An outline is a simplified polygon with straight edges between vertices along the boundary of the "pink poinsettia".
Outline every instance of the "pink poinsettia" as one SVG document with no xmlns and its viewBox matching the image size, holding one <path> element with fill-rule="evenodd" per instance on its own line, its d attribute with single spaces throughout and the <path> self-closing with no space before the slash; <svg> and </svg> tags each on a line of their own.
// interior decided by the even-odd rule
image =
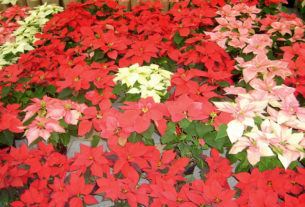
<svg viewBox="0 0 305 207">
<path fill-rule="evenodd" d="M 26 132 L 26 137 L 28 141 L 29 145 L 30 144 L 38 138 L 41 137 L 45 140 L 47 141 L 49 137 L 50 137 L 52 132 L 57 132 L 62 133 L 66 132 L 64 128 L 60 126 L 59 122 L 57 120 L 45 117 L 40 117 L 38 116 L 28 127 L 27 125 L 28 130 Z"/>
</svg>

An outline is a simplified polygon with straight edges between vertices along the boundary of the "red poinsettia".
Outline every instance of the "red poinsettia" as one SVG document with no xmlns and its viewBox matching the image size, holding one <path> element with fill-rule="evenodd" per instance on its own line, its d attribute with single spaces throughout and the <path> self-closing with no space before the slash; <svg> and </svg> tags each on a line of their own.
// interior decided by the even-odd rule
<svg viewBox="0 0 305 207">
<path fill-rule="evenodd" d="M 177 122 L 185 118 L 188 118 L 192 120 L 201 120 L 205 119 L 209 117 L 209 112 L 206 111 L 203 103 L 199 102 L 196 102 L 191 99 L 186 95 L 182 95 L 175 101 L 168 101 L 164 104 L 166 105 L 171 116 L 171 120 L 174 122 Z"/>
<path fill-rule="evenodd" d="M 72 172 L 69 184 L 67 187 L 67 191 L 69 192 L 69 197 L 71 197 L 69 204 L 70 206 L 81 207 L 83 206 L 83 202 L 87 204 L 88 205 L 96 204 L 97 202 L 97 200 L 91 194 L 92 191 L 94 187 L 94 185 L 88 184 L 85 183 L 85 181 L 84 177 L 80 176 L 77 175 L 79 174 L 73 173 Z"/>
<path fill-rule="evenodd" d="M 135 102 L 124 102 L 125 106 L 121 106 L 120 108 L 124 110 L 124 113 L 129 120 L 129 122 L 132 122 L 134 129 L 137 133 L 141 133 L 148 129 L 152 120 L 156 123 L 165 122 L 164 116 L 168 116 L 168 112 L 166 107 L 165 106 L 165 105 L 159 103 L 155 103 L 152 97 L 147 97 L 149 98 L 144 98 L 140 99 L 137 103 Z M 166 130 L 161 128 L 160 128 L 161 131 Z"/>
</svg>

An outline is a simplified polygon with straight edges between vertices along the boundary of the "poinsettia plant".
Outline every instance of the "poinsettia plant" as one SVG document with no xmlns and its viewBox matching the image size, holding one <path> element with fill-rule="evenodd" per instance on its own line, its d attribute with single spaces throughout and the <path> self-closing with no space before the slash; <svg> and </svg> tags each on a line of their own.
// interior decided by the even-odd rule
<svg viewBox="0 0 305 207">
<path fill-rule="evenodd" d="M 169 12 L 162 12 L 163 5 L 158 1 L 141 3 L 128 12 L 115 1 L 94 0 L 84 3 L 70 3 L 64 12 L 53 14 L 61 9 L 53 8 L 53 12 L 42 9 L 42 15 L 51 20 L 26 17 L 45 25 L 39 34 L 36 29 L 29 31 L 33 43 L 22 44 L 22 48 L 33 45 L 27 53 L 16 52 L 20 57 L 15 64 L 5 64 L 0 73 L 1 104 L 0 109 L 0 142 L 3 147 L 14 145 L 15 140 L 25 138 L 29 146 L 37 148 L 30 150 L 25 146 L 8 148 L 1 151 L 0 195 L 6 196 L 6 204 L 10 202 L 12 206 L 83 206 L 97 203 L 95 194 L 118 205 L 143 206 L 278 206 L 301 205 L 304 200 L 303 165 L 305 154 L 304 126 L 305 116 L 302 66 L 304 61 L 304 22 L 294 15 L 289 15 L 279 11 L 279 0 L 267 1 L 248 0 L 238 1 L 190 1 L 172 2 Z M 71 143 L 72 137 L 83 137 L 91 141 L 91 147 L 81 145 L 81 152 L 69 159 L 58 152 L 64 153 Z M 229 186 L 228 178 L 234 176 L 239 182 L 234 189 Z M 196 167 L 200 169 L 202 179 L 196 179 L 191 175 Z M 203 156 L 204 150 L 211 150 L 211 157 Z M 284 189 L 278 188 L 285 183 L 291 183 Z M 8 54 L 15 54 L 13 50 L 7 49 Z M 104 141 L 104 146 L 97 146 L 100 141 Z M 262 179 L 258 188 L 255 181 Z M 277 179 L 282 179 L 284 183 L 278 184 Z M 51 144 L 45 146 L 41 141 Z M 15 32 L 22 31 L 22 26 Z"/>
</svg>

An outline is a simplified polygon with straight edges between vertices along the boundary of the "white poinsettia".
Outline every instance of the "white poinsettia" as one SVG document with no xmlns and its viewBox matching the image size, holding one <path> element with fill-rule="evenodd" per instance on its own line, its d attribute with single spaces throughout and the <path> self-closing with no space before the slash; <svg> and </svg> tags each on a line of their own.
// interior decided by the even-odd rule
<svg viewBox="0 0 305 207">
<path fill-rule="evenodd" d="M 0 3 L 3 4 L 10 4 L 15 5 L 16 4 L 18 0 L 1 0 Z"/>
<path fill-rule="evenodd" d="M 134 64 L 129 67 L 120 68 L 114 79 L 114 82 L 119 82 L 122 84 L 126 84 L 129 90 L 126 92 L 132 94 L 140 94 L 142 98 L 153 97 L 155 102 L 160 102 L 162 96 L 164 96 L 168 87 L 170 86 L 170 80 L 172 73 L 161 68 L 158 65 L 152 64 L 148 66 L 139 66 L 138 64 Z"/>
<path fill-rule="evenodd" d="M 0 46 L 0 71 L 3 66 L 10 65 L 14 63 L 18 60 L 19 53 L 23 53 L 30 50 L 34 49 L 33 44 L 37 39 L 35 36 L 37 33 L 41 32 L 44 25 L 50 19 L 51 15 L 63 11 L 63 8 L 55 5 L 49 5 L 45 4 L 40 6 L 39 6 L 28 12 L 30 15 L 23 20 L 17 22 L 21 26 L 11 35 L 15 37 L 15 42 L 7 42 Z M 4 59 L 6 54 L 12 54 L 16 56 L 8 60 Z"/>
</svg>

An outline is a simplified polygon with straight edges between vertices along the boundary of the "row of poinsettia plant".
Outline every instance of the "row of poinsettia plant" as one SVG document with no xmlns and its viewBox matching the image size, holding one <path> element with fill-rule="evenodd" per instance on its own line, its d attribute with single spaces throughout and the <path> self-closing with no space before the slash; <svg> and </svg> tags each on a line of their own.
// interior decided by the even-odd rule
<svg viewBox="0 0 305 207">
<path fill-rule="evenodd" d="M 202 205 L 223 206 L 301 206 L 304 201 L 304 171 L 301 167 L 305 153 L 305 138 L 304 79 L 305 50 L 303 21 L 295 16 L 279 12 L 277 5 L 280 1 L 207 1 L 193 0 L 173 3 L 169 12 L 161 13 L 162 5 L 159 1 L 142 3 L 128 13 L 114 1 L 95 0 L 84 3 L 70 3 L 66 10 L 53 16 L 36 36 L 35 48 L 24 54 L 10 52 L 4 59 L 13 59 L 20 56 L 16 64 L 5 63 L 0 73 L 1 88 L 0 141 L 3 145 L 13 145 L 14 140 L 25 137 L 30 145 L 38 144 L 38 148 L 30 151 L 25 147 L 5 149 L 1 153 L 0 190 L 5 202 L 14 201 L 11 206 L 79 206 L 96 203 L 94 195 L 98 194 L 121 205 L 168 206 L 198 206 Z M 69 145 L 71 136 L 84 136 L 92 140 L 92 148 L 81 146 L 81 153 L 70 159 L 56 152 Z M 202 175 L 202 180 L 193 180 L 188 174 L 195 165 L 201 169 L 210 168 L 209 172 Z M 226 180 L 233 175 L 238 179 L 237 190 L 231 189 Z M 100 139 L 107 139 L 107 152 L 96 146 Z M 202 157 L 202 151 L 213 147 L 211 158 Z M 155 146 L 156 135 L 164 148 L 160 152 Z M 43 145 L 40 140 L 51 143 L 55 148 Z M 220 157 L 216 149 L 226 155 L 227 159 Z M 229 162 L 238 164 L 233 172 Z M 16 22 L 15 15 L 8 20 Z"/>
</svg>

